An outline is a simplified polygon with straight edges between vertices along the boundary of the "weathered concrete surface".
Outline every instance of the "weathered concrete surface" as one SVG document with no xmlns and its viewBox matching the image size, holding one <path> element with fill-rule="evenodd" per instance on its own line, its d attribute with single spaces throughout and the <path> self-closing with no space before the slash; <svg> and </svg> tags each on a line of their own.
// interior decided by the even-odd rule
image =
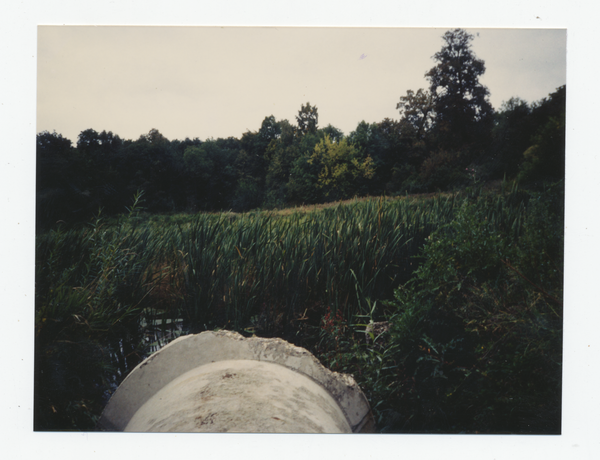
<svg viewBox="0 0 600 460">
<path fill-rule="evenodd" d="M 374 431 L 374 421 L 366 398 L 351 376 L 332 372 L 322 366 L 312 354 L 281 339 L 245 338 L 236 333 L 225 331 L 209 332 L 181 337 L 163 348 L 136 367 L 118 388 L 105 409 L 99 422 L 100 429 L 112 431 L 167 431 L 190 432 L 204 431 L 271 432 L 324 432 L 329 433 Z"/>
<path fill-rule="evenodd" d="M 327 391 L 314 381 L 281 365 L 247 360 L 233 360 L 213 363 L 193 369 L 171 382 L 152 397 L 136 412 L 124 431 L 226 432 L 231 431 L 260 432 L 350 433 L 351 429 L 341 409 Z"/>
</svg>

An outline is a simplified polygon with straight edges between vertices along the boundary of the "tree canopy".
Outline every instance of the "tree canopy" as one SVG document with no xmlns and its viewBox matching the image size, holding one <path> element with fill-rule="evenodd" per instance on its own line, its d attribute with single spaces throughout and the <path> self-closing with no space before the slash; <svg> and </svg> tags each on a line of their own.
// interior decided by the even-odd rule
<svg viewBox="0 0 600 460">
<path fill-rule="evenodd" d="M 445 45 L 432 57 L 436 62 L 435 66 L 425 74 L 430 83 L 430 90 L 433 100 L 437 128 L 443 144 L 447 147 L 456 147 L 477 141 L 481 141 L 491 129 L 492 123 L 493 110 L 488 100 L 489 90 L 479 82 L 479 77 L 485 73 L 485 65 L 483 60 L 477 58 L 471 48 L 471 42 L 474 37 L 460 28 L 446 32 L 443 38 Z"/>
<path fill-rule="evenodd" d="M 428 192 L 470 186 L 473 182 L 506 178 L 534 182 L 564 178 L 565 105 L 566 91 L 564 85 L 542 100 L 531 103 L 515 97 L 507 100 L 496 114 L 488 101 L 489 91 L 479 80 L 485 71 L 484 61 L 476 56 L 471 47 L 474 37 L 460 28 L 444 33 L 442 47 L 433 57 L 435 64 L 424 76 L 430 87 L 408 91 L 395 102 L 400 118 L 372 122 L 362 121 L 347 135 L 331 124 L 319 128 L 319 109 L 309 102 L 301 105 L 293 122 L 270 115 L 264 117 L 255 130 L 248 130 L 239 138 L 169 140 L 155 127 L 135 140 L 125 140 L 110 131 L 87 129 L 80 132 L 75 146 L 60 134 L 44 131 L 37 135 L 37 212 L 39 228 L 49 228 L 57 222 L 81 222 L 100 209 L 109 214 L 122 212 L 139 189 L 144 190 L 145 208 L 150 212 L 212 211 L 223 210 L 245 211 L 255 208 L 269 208 L 342 199 L 352 196 Z"/>
<path fill-rule="evenodd" d="M 307 134 L 313 134 L 316 132 L 318 123 L 318 110 L 316 106 L 311 106 L 309 102 L 305 103 L 307 104 L 303 104 L 296 117 L 299 132 L 304 135 Z"/>
</svg>

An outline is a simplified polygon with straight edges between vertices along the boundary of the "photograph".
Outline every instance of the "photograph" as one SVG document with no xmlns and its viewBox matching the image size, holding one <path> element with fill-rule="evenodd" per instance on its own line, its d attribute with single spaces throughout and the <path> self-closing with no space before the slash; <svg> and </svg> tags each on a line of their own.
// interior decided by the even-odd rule
<svg viewBox="0 0 600 460">
<path fill-rule="evenodd" d="M 565 276 L 565 199 L 567 116 L 567 28 L 58 25 L 37 25 L 35 144 L 35 296 L 33 386 L 33 428 L 34 432 L 337 433 L 460 435 L 562 435 L 563 414 L 563 288 Z"/>
</svg>

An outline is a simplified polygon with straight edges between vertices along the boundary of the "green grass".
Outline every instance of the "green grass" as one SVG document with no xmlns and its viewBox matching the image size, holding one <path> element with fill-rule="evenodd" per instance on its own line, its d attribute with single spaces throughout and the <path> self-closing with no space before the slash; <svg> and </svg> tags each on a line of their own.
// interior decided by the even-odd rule
<svg viewBox="0 0 600 460">
<path fill-rule="evenodd" d="M 362 343 L 356 327 L 349 326 L 369 319 L 386 320 L 398 314 L 398 306 L 391 303 L 396 289 L 410 281 L 427 256 L 421 251 L 433 233 L 450 225 L 465 206 L 476 205 L 482 208 L 478 217 L 506 238 L 519 239 L 527 224 L 530 194 L 513 189 L 494 192 L 439 195 L 431 197 L 372 198 L 316 207 L 277 211 L 259 211 L 243 214 L 154 215 L 139 213 L 135 206 L 127 216 L 104 221 L 100 217 L 84 229 L 64 231 L 58 229 L 37 236 L 36 258 L 36 429 L 92 429 L 110 390 L 159 342 L 180 333 L 225 328 L 251 334 L 282 337 L 312 350 L 331 367 L 341 366 L 346 348 Z M 374 407 L 392 404 L 378 397 L 386 392 L 374 391 L 391 376 L 389 371 L 370 364 L 387 362 L 370 351 L 367 368 L 372 373 L 361 381 Z M 323 331 L 323 318 L 335 318 L 344 324 L 334 347 Z M 85 369 L 73 357 L 85 352 L 93 358 Z M 377 353 L 393 356 L 393 346 Z M 354 373 L 364 371 L 351 367 L 343 368 Z"/>
</svg>

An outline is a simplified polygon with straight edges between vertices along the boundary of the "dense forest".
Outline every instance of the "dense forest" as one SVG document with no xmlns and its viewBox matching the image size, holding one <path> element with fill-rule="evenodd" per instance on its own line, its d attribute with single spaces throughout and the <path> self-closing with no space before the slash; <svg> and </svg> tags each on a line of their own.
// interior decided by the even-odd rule
<svg viewBox="0 0 600 460">
<path fill-rule="evenodd" d="M 470 50 L 471 35 L 457 29 L 444 35 L 445 45 L 434 57 L 436 65 L 425 75 L 430 84 L 428 89 L 410 90 L 398 100 L 399 120 L 386 119 L 373 123 L 361 122 L 348 135 L 333 126 L 320 127 L 318 108 L 308 103 L 301 106 L 295 120 L 278 120 L 272 115 L 264 117 L 258 131 L 248 131 L 238 138 L 168 140 L 156 128 L 134 140 L 123 140 L 116 133 L 86 129 L 79 134 L 76 145 L 58 133 L 42 132 L 37 137 L 37 229 L 48 229 L 60 221 L 67 225 L 87 220 L 101 208 L 105 215 L 121 213 L 138 190 L 144 190 L 146 211 L 162 213 L 232 210 L 242 212 L 257 208 L 270 209 L 340 200 L 358 196 L 372 196 L 441 191 L 462 188 L 476 182 L 507 178 L 534 181 L 544 178 L 561 179 L 564 175 L 565 87 L 561 87 L 544 99 L 530 104 L 518 98 L 511 98 L 496 113 L 488 102 L 488 90 L 478 82 L 486 67 Z"/>
<path fill-rule="evenodd" d="M 400 117 L 370 124 L 363 121 L 348 135 L 333 126 L 320 127 L 317 106 L 303 103 L 293 123 L 266 115 L 258 129 L 236 138 L 167 140 L 156 128 L 132 141 L 110 132 L 88 129 L 80 133 L 76 146 L 56 132 L 37 134 L 36 340 L 34 429 L 39 430 L 92 430 L 111 393 L 133 367 L 172 338 L 209 329 L 233 329 L 247 336 L 281 337 L 310 351 L 328 368 L 353 375 L 371 403 L 379 432 L 414 433 L 519 433 L 556 434 L 561 432 L 563 246 L 565 153 L 565 85 L 533 104 L 513 97 L 496 112 L 489 103 L 489 90 L 478 81 L 486 66 L 471 50 L 472 36 L 460 29 L 447 31 L 433 67 L 425 75 L 430 87 L 408 91 L 395 102 Z"/>
</svg>

